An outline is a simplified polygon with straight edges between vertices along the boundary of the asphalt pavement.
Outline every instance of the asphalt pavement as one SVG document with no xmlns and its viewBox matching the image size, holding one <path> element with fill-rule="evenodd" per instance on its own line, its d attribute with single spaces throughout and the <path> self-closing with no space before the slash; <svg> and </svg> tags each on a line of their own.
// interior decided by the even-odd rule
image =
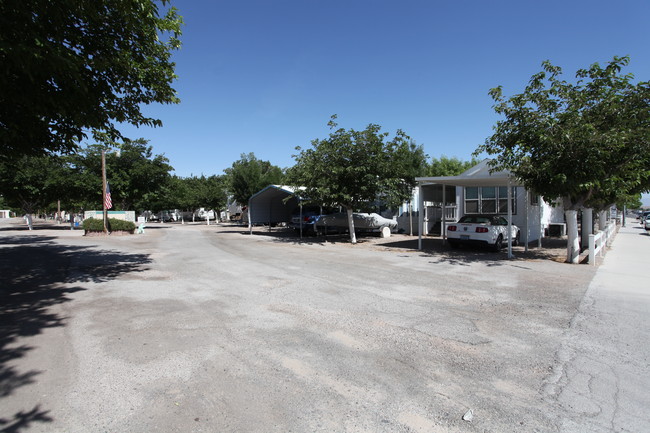
<svg viewBox="0 0 650 433">
<path fill-rule="evenodd" d="M 402 235 L 380 241 L 363 237 L 355 247 L 342 238 L 300 240 L 279 230 L 258 230 L 252 235 L 235 226 L 151 224 L 141 236 L 83 237 L 81 232 L 37 224 L 32 233 L 17 225 L 0 225 L 0 431 L 8 433 L 57 432 L 437 432 L 446 433 L 469 432 L 650 432 L 648 412 L 650 309 L 644 253 L 650 239 L 632 219 L 618 234 L 599 266 L 561 264 L 561 251 L 516 249 L 515 260 L 508 260 L 505 252 L 443 248 L 428 239 L 427 251 L 414 251 L 415 240 Z"/>
</svg>

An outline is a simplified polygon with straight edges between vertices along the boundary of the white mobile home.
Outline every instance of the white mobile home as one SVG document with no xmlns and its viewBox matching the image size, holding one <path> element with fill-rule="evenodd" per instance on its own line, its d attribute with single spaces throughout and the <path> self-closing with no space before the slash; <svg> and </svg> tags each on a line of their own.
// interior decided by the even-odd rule
<svg viewBox="0 0 650 433">
<path fill-rule="evenodd" d="M 419 221 L 418 226 L 419 235 L 428 234 L 435 226 L 444 227 L 467 214 L 490 214 L 509 215 L 511 223 L 520 227 L 522 240 L 525 244 L 540 239 L 544 234 L 544 230 L 554 223 L 563 224 L 563 209 L 554 208 L 542 200 L 539 196 L 532 194 L 517 182 L 508 171 L 491 172 L 487 159 L 457 176 L 433 177 L 425 177 L 415 178 L 418 183 L 417 195 Z M 441 229 L 441 234 L 445 236 L 445 231 Z"/>
</svg>

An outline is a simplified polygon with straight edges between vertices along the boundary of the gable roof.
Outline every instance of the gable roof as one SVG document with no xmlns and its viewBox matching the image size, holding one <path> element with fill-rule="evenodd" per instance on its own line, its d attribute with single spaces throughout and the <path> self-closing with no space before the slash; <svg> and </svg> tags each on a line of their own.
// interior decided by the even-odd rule
<svg viewBox="0 0 650 433">
<path fill-rule="evenodd" d="M 259 196 L 272 195 L 277 196 L 281 196 L 285 197 L 295 194 L 297 190 L 300 190 L 304 188 L 294 188 L 290 186 L 282 185 L 275 185 L 271 184 L 254 194 L 250 197 L 249 201 Z"/>
<path fill-rule="evenodd" d="M 421 185 L 438 184 L 443 185 L 466 186 L 507 186 L 509 182 L 513 186 L 521 186 L 521 182 L 517 181 L 508 170 L 504 170 L 496 172 L 490 173 L 489 159 L 485 159 L 479 163 L 459 175 L 455 176 L 425 177 L 417 177 L 416 181 Z"/>
</svg>

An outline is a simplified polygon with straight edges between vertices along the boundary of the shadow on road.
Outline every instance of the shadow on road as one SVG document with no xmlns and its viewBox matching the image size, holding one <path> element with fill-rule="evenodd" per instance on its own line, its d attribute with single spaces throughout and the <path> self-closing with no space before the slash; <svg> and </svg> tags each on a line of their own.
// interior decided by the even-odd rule
<svg viewBox="0 0 650 433">
<path fill-rule="evenodd" d="M 476 246 L 469 246 L 453 249 L 439 237 L 423 237 L 421 255 L 432 258 L 431 263 L 445 263 L 466 266 L 474 262 L 480 262 L 489 266 L 502 266 L 507 259 L 511 263 L 507 256 L 507 247 L 498 252 L 493 251 L 486 247 Z M 253 235 L 268 237 L 274 242 L 293 244 L 323 245 L 327 243 L 336 244 L 350 244 L 349 234 L 330 234 L 326 236 L 305 236 L 301 238 L 293 229 L 281 228 L 254 227 Z M 538 249 L 536 241 L 529 244 L 529 250 L 525 251 L 524 245 L 513 247 L 513 253 L 516 260 L 550 260 L 562 262 L 566 259 L 566 249 L 567 241 L 563 238 L 544 238 L 542 242 L 543 247 Z M 366 244 L 386 251 L 405 252 L 418 252 L 418 240 L 417 236 L 396 235 L 383 239 L 379 237 L 377 233 L 357 233 L 357 240 L 358 244 Z M 236 233 L 248 236 L 250 231 L 241 228 L 231 229 L 220 233 Z"/>
<path fill-rule="evenodd" d="M 492 266 L 502 266 L 507 259 L 509 264 L 513 261 L 508 259 L 506 246 L 499 252 L 491 251 L 488 247 L 474 246 L 462 246 L 456 249 L 452 248 L 440 238 L 424 237 L 422 241 L 422 256 L 432 258 L 431 263 L 447 263 L 456 265 L 467 266 L 474 262 L 480 262 Z M 546 238 L 542 242 L 543 248 L 537 248 L 537 242 L 529 244 L 529 249 L 526 253 L 524 246 L 516 246 L 512 248 L 514 260 L 544 260 L 563 261 L 566 248 L 566 239 Z M 418 240 L 416 236 L 405 240 L 382 242 L 379 246 L 389 250 L 418 251 Z"/>
<path fill-rule="evenodd" d="M 145 265 L 152 262 L 147 254 L 127 254 L 100 249 L 92 246 L 73 246 L 56 243 L 54 237 L 42 236 L 18 236 L 0 238 L 0 340 L 0 399 L 10 397 L 16 389 L 36 382 L 41 370 L 19 371 L 13 364 L 35 348 L 22 343 L 21 339 L 37 335 L 47 328 L 66 326 L 66 318 L 51 311 L 51 307 L 71 301 L 70 294 L 86 290 L 81 283 L 106 281 L 126 273 L 145 271 Z M 0 432 L 18 432 L 35 422 L 52 422 L 49 412 L 38 405 L 29 410 L 23 410 L 11 415 L 0 413 Z"/>
</svg>

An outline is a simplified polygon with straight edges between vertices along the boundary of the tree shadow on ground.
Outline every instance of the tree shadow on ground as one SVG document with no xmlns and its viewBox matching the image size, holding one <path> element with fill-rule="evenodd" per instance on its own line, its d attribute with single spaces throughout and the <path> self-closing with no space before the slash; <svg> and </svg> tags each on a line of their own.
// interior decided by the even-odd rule
<svg viewBox="0 0 650 433">
<path fill-rule="evenodd" d="M 253 228 L 252 235 L 262 236 L 268 238 L 274 242 L 299 245 L 324 245 L 328 243 L 335 244 L 350 244 L 350 238 L 348 233 L 332 233 L 325 235 L 315 235 L 311 233 L 306 233 L 301 237 L 299 232 L 292 228 L 282 227 L 263 227 L 257 226 Z M 356 235 L 357 243 L 361 244 L 374 242 L 379 237 L 378 233 L 368 232 L 358 232 Z M 248 228 L 242 227 L 234 227 L 228 230 L 220 230 L 219 233 L 228 234 L 237 234 L 249 236 L 251 234 Z"/>
<path fill-rule="evenodd" d="M 67 231 L 71 231 L 70 225 L 69 223 L 55 224 L 57 223 L 48 224 L 38 223 L 34 223 L 33 226 L 33 230 L 30 231 L 28 225 L 9 225 L 0 227 L 0 232 L 14 231 L 23 232 L 30 232 L 46 230 Z M 76 231 L 83 230 L 82 226 L 78 226 L 73 229 Z"/>
<path fill-rule="evenodd" d="M 501 266 L 505 264 L 512 264 L 513 260 L 517 262 L 532 260 L 543 260 L 564 261 L 563 253 L 566 249 L 566 239 L 550 238 L 544 238 L 542 242 L 543 248 L 537 248 L 537 242 L 531 242 L 527 252 L 524 246 L 513 246 L 512 251 L 515 259 L 509 259 L 507 253 L 507 247 L 498 252 L 490 250 L 487 246 L 463 246 L 455 249 L 438 237 L 424 237 L 422 241 L 421 257 L 432 257 L 431 263 L 445 263 L 463 266 L 468 266 L 472 263 L 480 262 L 489 266 Z M 392 241 L 382 242 L 377 245 L 380 249 L 410 252 L 418 251 L 418 237 Z"/>
<path fill-rule="evenodd" d="M 537 241 L 530 242 L 528 252 L 523 245 L 513 247 L 514 260 L 507 257 L 507 247 L 497 253 L 489 248 L 478 246 L 465 246 L 453 249 L 439 237 L 426 236 L 422 240 L 422 249 L 418 251 L 418 237 L 399 234 L 386 238 L 380 238 L 377 233 L 366 233 L 362 232 L 357 234 L 357 243 L 369 245 L 377 249 L 387 251 L 420 252 L 422 257 L 432 257 L 431 263 L 446 263 L 464 266 L 468 266 L 472 263 L 478 262 L 491 266 L 501 266 L 507 263 L 511 265 L 515 261 L 540 260 L 551 260 L 557 262 L 564 262 L 566 258 L 566 252 L 567 242 L 566 238 L 547 237 L 542 239 L 542 248 L 538 247 Z M 351 244 L 348 233 L 313 236 L 305 235 L 301 238 L 294 229 L 282 227 L 255 226 L 251 234 L 270 238 L 273 242 L 300 245 Z M 251 236 L 248 227 L 238 226 L 223 230 L 218 232 Z"/>
<path fill-rule="evenodd" d="M 325 235 L 321 234 L 317 235 L 310 234 L 301 236 L 293 231 L 290 231 L 283 233 L 279 231 L 274 233 L 253 233 L 260 235 L 273 237 L 274 242 L 302 245 L 316 245 L 337 244 L 351 244 L 349 233 L 332 233 Z M 356 235 L 356 240 L 357 244 L 371 244 L 380 237 L 377 233 L 367 232 L 358 232 Z"/>
<path fill-rule="evenodd" d="M 22 339 L 38 335 L 48 328 L 66 326 L 66 318 L 52 311 L 52 307 L 72 301 L 70 294 L 87 290 L 82 283 L 107 281 L 126 273 L 142 272 L 151 261 L 147 254 L 128 254 L 100 249 L 94 246 L 74 246 L 57 243 L 54 237 L 17 235 L 0 239 L 0 335 L 0 399 L 9 397 L 19 388 L 36 382 L 41 372 L 36 370 L 22 371 L 15 367 L 16 360 L 24 357 L 35 348 L 24 343 Z M 53 422 L 48 410 L 36 405 L 31 409 L 24 409 L 12 415 L 0 413 L 0 432 L 19 432 L 35 422 Z"/>
</svg>

